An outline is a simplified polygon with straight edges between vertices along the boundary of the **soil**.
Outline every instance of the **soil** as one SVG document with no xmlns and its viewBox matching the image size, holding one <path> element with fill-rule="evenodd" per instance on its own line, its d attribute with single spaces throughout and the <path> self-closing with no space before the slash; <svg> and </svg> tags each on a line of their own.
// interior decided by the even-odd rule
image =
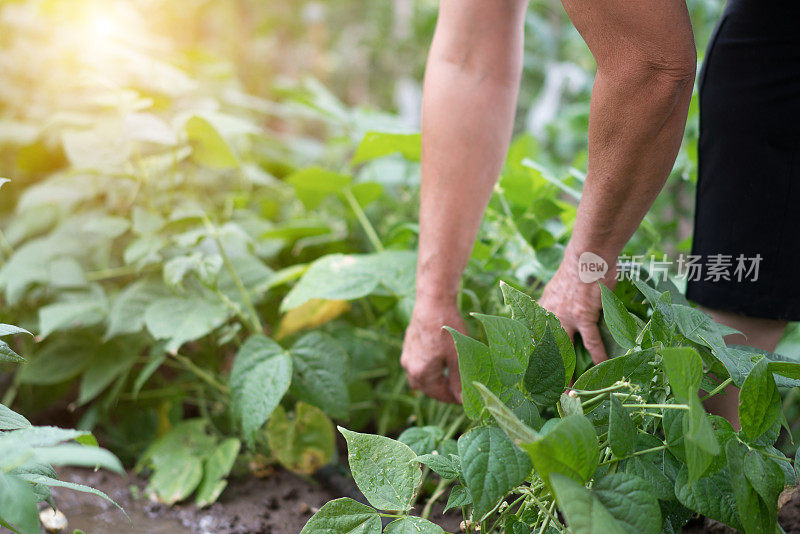
<svg viewBox="0 0 800 534">
<path fill-rule="evenodd" d="M 132 525 L 114 505 L 96 496 L 60 488 L 53 488 L 53 495 L 58 506 L 69 522 L 68 533 L 78 528 L 88 534 L 115 534 L 119 533 L 152 534 L 298 534 L 310 517 L 324 504 L 330 500 L 345 496 L 366 502 L 350 480 L 333 471 L 321 473 L 322 484 L 316 479 L 304 478 L 283 470 L 276 470 L 264 478 L 248 477 L 230 478 L 228 485 L 217 502 L 205 509 L 199 509 L 191 503 L 169 506 L 148 500 L 144 494 L 145 480 L 131 473 L 122 476 L 102 471 L 97 472 L 78 468 L 66 468 L 58 471 L 62 480 L 80 483 L 100 489 L 122 506 L 131 518 Z M 433 509 L 432 518 L 448 532 L 458 532 L 461 514 L 453 512 L 443 515 L 441 505 Z"/>
<path fill-rule="evenodd" d="M 329 500 L 344 496 L 363 500 L 353 483 L 335 471 L 322 473 L 321 480 L 307 479 L 282 470 L 277 470 L 264 478 L 249 477 L 232 478 L 218 502 L 205 509 L 199 509 L 191 503 L 168 506 L 148 500 L 144 495 L 145 480 L 133 474 L 125 476 L 76 468 L 67 468 L 59 471 L 61 479 L 93 486 L 106 493 L 124 508 L 132 520 L 132 524 L 128 522 L 119 510 L 111 504 L 95 496 L 55 487 L 53 493 L 57 503 L 69 522 L 68 533 L 78 528 L 88 534 L 124 533 L 143 534 L 297 534 L 313 513 Z M 781 509 L 780 523 L 787 534 L 800 534 L 800 492 L 795 491 Z M 693 518 L 683 530 L 683 534 L 735 534 L 734 530 L 705 518 Z M 443 516 L 439 505 L 431 516 L 448 533 L 459 533 L 460 514 L 452 512 Z"/>
</svg>

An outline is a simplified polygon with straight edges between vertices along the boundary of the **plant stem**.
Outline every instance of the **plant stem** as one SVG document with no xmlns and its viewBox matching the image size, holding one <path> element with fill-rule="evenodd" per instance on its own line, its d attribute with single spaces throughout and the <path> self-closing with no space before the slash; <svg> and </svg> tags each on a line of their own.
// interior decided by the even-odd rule
<svg viewBox="0 0 800 534">
<path fill-rule="evenodd" d="M 156 271 L 160 269 L 161 265 L 149 265 L 142 268 L 130 265 L 97 270 L 86 273 L 86 277 L 87 281 L 94 282 L 126 276 L 138 275 Z"/>
<path fill-rule="evenodd" d="M 598 466 L 605 465 L 611 463 L 617 462 L 631 458 L 637 456 L 648 454 L 662 450 L 666 449 L 669 446 L 665 445 L 658 446 L 643 450 L 637 451 L 629 455 L 622 458 L 618 458 L 607 460 L 599 463 Z"/>
<path fill-rule="evenodd" d="M 660 409 L 674 409 L 688 411 L 689 407 L 688 405 L 678 404 L 623 404 L 623 407 L 630 408 Z"/>
<path fill-rule="evenodd" d="M 230 392 L 229 388 L 225 385 L 219 382 L 214 376 L 196 365 L 187 357 L 177 353 L 171 355 L 174 359 L 182 364 L 184 368 L 226 396 L 228 396 Z"/>
<path fill-rule="evenodd" d="M 551 520 L 554 516 L 554 512 L 556 501 L 554 500 L 551 504 L 548 515 L 546 517 L 539 531 L 539 534 L 544 534 L 544 533 L 549 525 Z"/>
<path fill-rule="evenodd" d="M 705 396 L 700 399 L 702 403 L 717 394 L 734 381 L 730 377 L 722 382 Z"/>
<path fill-rule="evenodd" d="M 263 333 L 264 330 L 259 317 L 255 309 L 251 298 L 244 284 L 235 269 L 221 242 L 217 229 L 205 215 L 204 222 L 206 227 L 216 244 L 223 262 L 240 294 L 242 298 L 250 318 L 250 328 L 252 333 L 257 334 Z"/>
<path fill-rule="evenodd" d="M 440 479 L 433 493 L 430 498 L 425 505 L 420 516 L 425 519 L 429 519 L 432 511 L 433 506 L 444 493 L 448 486 L 450 482 L 446 479 Z"/>
<path fill-rule="evenodd" d="M 385 250 L 375 230 L 349 187 L 344 190 L 344 196 L 355 215 L 375 251 L 379 252 Z"/>
</svg>

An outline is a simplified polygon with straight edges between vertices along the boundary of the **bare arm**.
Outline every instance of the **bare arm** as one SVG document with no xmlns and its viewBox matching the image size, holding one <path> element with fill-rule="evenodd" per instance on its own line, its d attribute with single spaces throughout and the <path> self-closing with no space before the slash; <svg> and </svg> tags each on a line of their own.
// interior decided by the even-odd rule
<svg viewBox="0 0 800 534">
<path fill-rule="evenodd" d="M 525 1 L 442 0 L 439 24 L 429 60 L 424 92 L 422 189 L 420 251 L 417 284 L 417 302 L 405 340 L 402 360 L 412 386 L 443 400 L 458 398 L 457 361 L 452 344 L 440 331 L 442 324 L 464 328 L 454 302 L 460 278 L 472 247 L 479 224 L 508 145 L 519 78 L 522 40 L 521 29 Z M 683 0 L 639 3 L 625 0 L 564 0 L 565 8 L 592 51 L 598 65 L 590 112 L 588 174 L 572 237 L 559 270 L 545 289 L 541 303 L 556 314 L 570 335 L 580 334 L 596 362 L 606 358 L 597 327 L 600 310 L 599 287 L 578 280 L 578 256 L 587 250 L 602 256 L 612 267 L 619 252 L 640 223 L 668 176 L 682 137 L 694 74 L 695 53 L 690 23 Z M 450 382 L 443 377 L 445 366 L 450 369 Z M 605 281 L 613 286 L 614 268 Z"/>
<path fill-rule="evenodd" d="M 455 401 L 460 398 L 457 359 L 451 338 L 441 327 L 445 325 L 464 330 L 456 302 L 461 274 L 471 252 L 482 216 L 501 168 L 510 141 L 522 64 L 523 24 L 527 0 L 442 0 L 437 28 L 429 55 L 423 92 L 422 175 L 420 216 L 420 240 L 417 276 L 417 300 L 405 341 L 402 362 L 408 373 L 411 385 L 440 400 Z M 449 367 L 450 380 L 443 380 L 443 370 Z"/>
<path fill-rule="evenodd" d="M 616 259 L 659 193 L 672 167 L 682 139 L 696 68 L 696 55 L 690 21 L 684 0 L 666 0 L 658 2 L 630 2 L 626 0 L 563 0 L 564 7 L 594 55 L 598 67 L 592 94 L 588 135 L 589 145 L 588 173 L 572 236 L 559 270 L 545 289 L 541 304 L 556 313 L 571 336 L 578 332 L 596 363 L 607 358 L 597 327 L 600 311 L 600 294 L 598 284 L 584 284 L 578 278 L 578 258 L 587 250 L 604 258 L 611 268 L 603 282 L 613 288 Z"/>
</svg>

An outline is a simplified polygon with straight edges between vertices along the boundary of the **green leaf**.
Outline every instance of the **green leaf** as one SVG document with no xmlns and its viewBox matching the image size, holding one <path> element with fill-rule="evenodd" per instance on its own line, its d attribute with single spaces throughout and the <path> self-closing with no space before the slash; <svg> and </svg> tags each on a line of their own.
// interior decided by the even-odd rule
<svg viewBox="0 0 800 534">
<path fill-rule="evenodd" d="M 169 296 L 168 292 L 162 283 L 155 282 L 151 279 L 143 279 L 129 285 L 113 298 L 107 318 L 108 324 L 104 338 L 109 339 L 115 336 L 140 332 L 145 327 L 145 312 L 149 304 L 156 299 Z"/>
<path fill-rule="evenodd" d="M 684 444 L 687 464 L 689 471 L 689 479 L 690 483 L 700 478 L 712 462 L 714 457 L 720 453 L 719 443 L 713 429 L 703 408 L 698 400 L 694 399 L 690 404 L 689 414 L 683 420 Z"/>
<path fill-rule="evenodd" d="M 778 474 L 778 487 L 774 494 L 774 501 L 767 501 L 763 500 L 746 475 L 746 458 L 748 454 L 748 447 L 737 440 L 730 440 L 727 445 L 726 452 L 733 494 L 736 500 L 739 518 L 746 534 L 774 533 L 777 525 L 777 497 L 782 488 L 783 477 L 782 472 Z M 752 477 L 760 482 L 759 486 L 772 498 L 773 488 L 771 489 L 765 472 Z M 757 464 L 755 467 L 764 467 Z"/>
<path fill-rule="evenodd" d="M 89 363 L 81 379 L 80 389 L 77 403 L 80 407 L 95 398 L 118 377 L 129 370 L 135 363 L 141 352 L 143 342 L 136 340 L 114 340 L 103 344 L 97 347 L 92 355 L 92 359 Z"/>
<path fill-rule="evenodd" d="M 19 414 L 2 404 L 0 404 L 0 430 L 4 431 L 22 429 L 31 427 L 31 423 L 23 416 Z"/>
<path fill-rule="evenodd" d="M 532 332 L 534 340 L 538 341 L 544 338 L 546 330 L 549 326 L 558 346 L 562 357 L 565 374 L 565 386 L 569 385 L 576 366 L 576 355 L 573 343 L 569 336 L 563 328 L 555 315 L 543 308 L 530 297 L 501 281 L 500 285 L 506 305 L 511 309 L 512 318 L 525 324 Z"/>
<path fill-rule="evenodd" d="M 584 414 L 580 398 L 577 396 L 571 396 L 566 393 L 562 393 L 559 400 L 557 408 L 562 417 L 569 415 L 584 415 Z"/>
<path fill-rule="evenodd" d="M 629 534 L 660 534 L 662 524 L 660 507 L 647 482 L 640 478 L 626 473 L 616 473 L 604 476 L 593 484 L 592 491 L 594 495 Z"/>
<path fill-rule="evenodd" d="M 539 437 L 538 433 L 531 428 L 517 417 L 512 410 L 505 405 L 502 401 L 482 384 L 475 382 L 474 386 L 482 397 L 485 407 L 492 415 L 499 426 L 515 444 L 534 441 Z"/>
<path fill-rule="evenodd" d="M 661 455 L 656 454 L 658 461 L 654 461 L 650 459 L 637 456 L 629 459 L 625 464 L 625 472 L 632 475 L 637 476 L 648 482 L 655 495 L 658 499 L 667 501 L 675 499 L 674 487 L 672 482 L 665 474 L 660 466 L 661 462 Z"/>
<path fill-rule="evenodd" d="M 662 363 L 674 395 L 680 402 L 687 403 L 696 398 L 703 375 L 702 361 L 697 351 L 691 348 L 680 347 L 658 350 L 662 358 Z"/>
<path fill-rule="evenodd" d="M 553 472 L 550 482 L 553 488 L 559 508 L 566 518 L 567 524 L 572 532 L 583 534 L 627 534 L 622 526 L 593 494 L 580 483 L 569 477 Z"/>
<path fill-rule="evenodd" d="M 459 457 L 455 455 L 433 454 L 425 454 L 419 456 L 413 460 L 427 466 L 439 476 L 446 479 L 457 479 L 461 474 L 461 469 Z"/>
<path fill-rule="evenodd" d="M 241 447 L 240 441 L 235 438 L 227 438 L 220 443 L 204 461 L 202 478 L 195 497 L 195 502 L 197 506 L 202 508 L 211 504 L 217 500 L 227 483 L 224 479 L 230 473 Z"/>
<path fill-rule="evenodd" d="M 541 406 L 551 406 L 557 403 L 564 390 L 565 373 L 564 364 L 557 344 L 551 330 L 547 327 L 544 335 L 534 348 L 530 356 L 529 362 L 523 380 L 523 385 L 534 402 Z"/>
<path fill-rule="evenodd" d="M 421 156 L 421 138 L 420 134 L 405 134 L 378 132 L 367 132 L 355 152 L 351 161 L 351 165 L 356 166 L 369 161 L 399 152 L 404 158 L 410 161 L 419 161 Z"/>
<path fill-rule="evenodd" d="M 13 335 L 23 333 L 28 335 L 33 336 L 29 331 L 17 326 L 13 325 L 0 323 L 0 336 Z"/>
<path fill-rule="evenodd" d="M 188 138 L 193 150 L 192 157 L 197 163 L 215 169 L 235 168 L 239 166 L 239 159 L 234 150 L 220 131 L 207 117 L 193 116 L 186 122 L 185 129 Z"/>
<path fill-rule="evenodd" d="M 780 395 L 769 367 L 768 359 L 762 358 L 752 369 L 743 384 L 739 396 L 739 415 L 742 431 L 749 440 L 755 440 L 770 428 L 779 417 L 782 409 Z"/>
<path fill-rule="evenodd" d="M 435 451 L 439 442 L 444 438 L 444 432 L 438 426 L 432 425 L 421 427 L 411 427 L 402 432 L 398 438 L 399 441 L 407 445 L 418 455 L 427 455 Z"/>
<path fill-rule="evenodd" d="M 295 412 L 293 417 L 289 418 L 281 406 L 276 407 L 267 424 L 266 434 L 270 449 L 280 463 L 289 470 L 307 475 L 311 475 L 321 467 L 330 462 L 336 450 L 334 426 L 330 419 L 318 408 L 299 400 L 295 406 Z"/>
<path fill-rule="evenodd" d="M 291 388 L 294 395 L 298 398 L 315 405 L 332 417 L 341 419 L 346 418 L 349 412 L 349 395 L 347 387 L 348 356 L 339 343 L 331 337 L 319 332 L 312 332 L 299 339 L 290 350 L 293 360 L 293 376 Z"/>
<path fill-rule="evenodd" d="M 474 428 L 459 438 L 458 449 L 461 460 L 464 482 L 472 497 L 475 517 L 481 519 L 496 506 L 499 501 L 512 489 L 522 483 L 530 473 L 532 467 L 529 458 L 510 441 L 503 431 L 495 426 Z"/>
<path fill-rule="evenodd" d="M 601 283 L 600 283 L 603 312 L 606 323 L 615 341 L 626 349 L 633 349 L 637 344 L 638 328 L 633 316 L 628 311 L 624 303 L 609 289 Z"/>
<path fill-rule="evenodd" d="M 348 498 L 341 498 L 326 503 L 306 524 L 299 534 L 380 534 L 382 527 L 381 520 L 377 510 Z"/>
<path fill-rule="evenodd" d="M 290 354 L 272 340 L 263 336 L 256 335 L 249 337 L 237 353 L 231 372 L 230 383 L 232 402 L 232 411 L 241 424 L 246 440 L 252 445 L 255 432 L 266 422 L 290 386 L 292 373 L 292 360 Z"/>
<path fill-rule="evenodd" d="M 512 319 L 491 316 L 475 315 L 483 325 L 487 335 L 488 346 L 464 335 L 454 329 L 446 328 L 452 334 L 459 359 L 459 366 L 462 388 L 462 401 L 466 415 L 472 419 L 479 417 L 482 406 L 481 398 L 473 383 L 479 382 L 502 399 L 509 398 L 527 364 L 532 346 L 528 329 L 522 324 Z"/>
<path fill-rule="evenodd" d="M 675 485 L 675 494 L 681 504 L 698 513 L 726 524 L 737 530 L 743 530 L 738 518 L 738 510 L 731 483 L 731 477 L 726 467 L 725 468 L 689 484 L 688 469 L 684 466 L 679 470 Z"/>
<path fill-rule="evenodd" d="M 41 530 L 36 506 L 37 500 L 33 492 L 32 486 L 18 477 L 0 472 L 0 518 L 12 526 L 22 534 L 39 534 Z"/>
<path fill-rule="evenodd" d="M 284 311 L 295 308 L 314 298 L 333 300 L 353 300 L 369 295 L 408 296 L 413 294 L 416 262 L 416 254 L 408 251 L 389 250 L 372 254 L 354 254 L 350 255 L 336 254 L 327 255 L 313 262 L 300 280 L 283 300 L 280 309 Z"/>
<path fill-rule="evenodd" d="M 385 529 L 383 534 L 444 534 L 443 529 L 439 526 L 424 519 L 419 517 L 410 516 L 406 516 L 402 518 L 389 523 Z"/>
<path fill-rule="evenodd" d="M 84 485 L 61 480 L 52 477 L 37 473 L 26 473 L 22 474 L 18 474 L 19 478 L 27 481 L 33 484 L 40 484 L 52 487 L 62 487 L 76 491 L 92 494 L 102 498 L 107 501 L 113 504 L 120 510 L 125 513 L 122 507 L 103 492 L 94 488 Z"/>
<path fill-rule="evenodd" d="M 148 306 L 145 312 L 145 323 L 148 330 L 156 339 L 168 339 L 166 350 L 170 352 L 176 352 L 184 343 L 202 338 L 223 324 L 228 319 L 229 311 L 223 303 L 209 300 L 198 295 L 193 294 L 186 297 L 175 296 L 157 299 Z"/>
<path fill-rule="evenodd" d="M 619 459 L 628 456 L 634 452 L 636 446 L 637 432 L 628 410 L 624 407 L 621 401 L 613 393 L 610 398 L 611 402 L 610 408 L 608 438 L 610 446 L 613 452 Z"/>
<path fill-rule="evenodd" d="M 349 465 L 355 482 L 370 504 L 381 510 L 404 511 L 411 508 L 411 503 L 421 479 L 421 470 L 418 464 L 410 463 L 417 456 L 407 445 L 383 436 L 358 433 L 339 427 L 340 431 L 347 441 Z"/>
<path fill-rule="evenodd" d="M 590 368 L 575 381 L 574 388 L 584 390 L 592 390 L 601 389 L 611 386 L 618 381 L 625 379 L 644 388 L 654 376 L 654 367 L 650 364 L 655 358 L 656 354 L 654 350 L 648 349 L 643 351 L 616 357 L 602 362 Z"/>
<path fill-rule="evenodd" d="M 445 507 L 443 512 L 446 512 L 451 509 L 472 504 L 472 498 L 468 491 L 464 486 L 458 485 L 454 485 L 451 490 Z"/>
<path fill-rule="evenodd" d="M 597 467 L 599 460 L 599 443 L 592 423 L 584 416 L 570 415 L 554 424 L 550 430 L 535 441 L 520 445 L 529 455 L 537 472 L 546 483 L 550 484 L 550 474 L 555 473 L 560 473 L 582 483 L 589 480 Z"/>
<path fill-rule="evenodd" d="M 352 177 L 323 169 L 319 167 L 310 167 L 292 174 L 284 180 L 294 187 L 297 195 L 303 203 L 307 210 L 312 210 L 318 207 L 321 202 L 329 195 L 341 192 L 351 184 Z"/>
<path fill-rule="evenodd" d="M 0 363 L 6 362 L 17 363 L 23 363 L 27 361 L 23 358 L 10 348 L 8 344 L 4 341 L 0 341 Z"/>
<path fill-rule="evenodd" d="M 41 307 L 38 312 L 40 335 L 45 338 L 55 331 L 71 329 L 98 324 L 104 319 L 106 312 L 106 304 L 104 300 L 98 299 L 97 295 L 86 295 L 85 297 L 74 300 L 54 303 Z"/>
<path fill-rule="evenodd" d="M 110 451 L 93 446 L 66 443 L 52 446 L 37 447 L 34 451 L 34 458 L 37 462 L 59 466 L 74 466 L 95 468 L 100 467 L 119 473 L 123 473 L 124 469 L 118 459 Z"/>
<path fill-rule="evenodd" d="M 190 454 L 173 454 L 168 462 L 160 463 L 151 476 L 146 491 L 150 495 L 154 495 L 161 502 L 170 505 L 183 500 L 190 496 L 201 482 L 203 475 L 203 464 L 201 458 Z"/>
</svg>

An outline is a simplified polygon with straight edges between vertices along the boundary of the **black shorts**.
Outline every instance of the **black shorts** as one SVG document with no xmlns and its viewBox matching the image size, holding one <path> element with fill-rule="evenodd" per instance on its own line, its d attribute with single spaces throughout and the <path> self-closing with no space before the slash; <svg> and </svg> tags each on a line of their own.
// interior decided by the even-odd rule
<svg viewBox="0 0 800 534">
<path fill-rule="evenodd" d="M 740 313 L 748 316 L 795 321 L 800 320 L 800 28 L 800 0 L 731 0 L 711 39 L 699 78 L 700 132 L 698 155 L 699 171 L 692 255 L 703 264 L 702 275 L 688 281 L 687 297 L 708 308 Z M 727 278 L 721 275 L 721 262 L 728 262 Z"/>
</svg>

